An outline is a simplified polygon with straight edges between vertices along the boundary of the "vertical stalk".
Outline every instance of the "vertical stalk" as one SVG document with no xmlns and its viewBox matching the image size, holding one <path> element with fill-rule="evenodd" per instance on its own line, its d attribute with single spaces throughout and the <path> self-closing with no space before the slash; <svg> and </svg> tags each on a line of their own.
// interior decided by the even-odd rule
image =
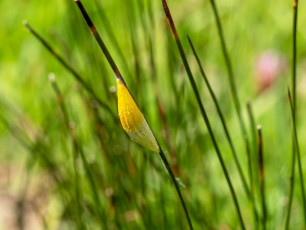
<svg viewBox="0 0 306 230">
<path fill-rule="evenodd" d="M 296 121 L 297 120 L 293 119 L 295 116 L 294 111 L 291 94 L 290 95 L 290 91 L 288 88 L 288 94 L 290 105 L 292 118 L 293 120 L 293 127 L 294 141 L 294 145 L 296 148 L 297 157 L 298 161 L 298 167 L 301 184 L 301 189 L 303 206 L 304 218 L 304 222 L 306 228 L 306 206 L 305 189 L 304 184 L 303 173 L 301 157 L 300 149 L 297 132 Z"/>
<path fill-rule="evenodd" d="M 256 209 L 255 196 L 255 185 L 258 185 L 259 178 L 257 176 L 256 177 L 257 173 L 253 176 L 253 171 L 256 172 L 260 171 L 259 170 L 258 165 L 258 146 L 257 131 L 251 102 L 248 102 L 247 105 L 248 116 L 250 121 L 252 137 L 253 149 L 254 156 L 252 157 L 256 158 L 252 160 L 250 148 L 250 146 L 247 139 L 245 139 L 245 144 L 247 149 L 248 163 L 248 167 L 250 182 L 250 187 L 253 213 L 254 217 L 254 225 L 255 229 L 257 229 L 258 219 L 259 219 L 258 214 Z M 254 170 L 253 167 L 252 166 L 252 162 L 254 162 Z"/>
<path fill-rule="evenodd" d="M 293 38 L 292 43 L 293 41 L 292 54 L 292 76 L 291 80 L 292 86 L 292 107 L 293 113 L 292 117 L 293 121 L 292 128 L 292 159 L 290 180 L 290 184 L 288 198 L 288 204 L 286 214 L 285 229 L 289 229 L 289 225 L 291 213 L 291 208 L 292 204 L 294 187 L 295 183 L 294 172 L 295 174 L 295 166 L 296 150 L 295 137 L 294 130 L 294 126 L 296 126 L 296 115 L 297 113 L 296 102 L 296 57 L 297 43 L 296 39 L 297 29 L 298 4 L 298 0 L 293 0 Z"/>
<path fill-rule="evenodd" d="M 262 226 L 263 230 L 267 229 L 266 228 L 267 212 L 265 197 L 265 193 L 264 174 L 264 162 L 263 151 L 262 130 L 261 126 L 259 126 L 257 127 L 258 133 L 258 143 L 259 169 L 259 178 L 260 188 L 262 208 Z"/>
<path fill-rule="evenodd" d="M 291 209 L 293 197 L 295 181 L 295 164 L 296 158 L 295 145 L 293 142 L 292 146 L 292 150 L 291 167 L 290 178 L 289 183 L 290 181 L 289 186 L 288 203 L 286 212 L 285 223 L 285 230 L 288 230 L 289 228 L 290 219 L 291 213 Z"/>
<path fill-rule="evenodd" d="M 224 36 L 223 30 L 218 11 L 215 1 L 216 0 L 210 0 L 211 5 L 212 7 L 216 22 L 222 50 L 226 65 L 228 73 L 229 80 L 231 92 L 233 99 L 235 107 L 236 112 L 239 120 L 240 128 L 244 139 L 245 138 L 247 137 L 246 127 L 241 114 L 241 109 L 240 102 L 238 96 L 237 89 L 234 78 L 234 75 L 230 58 L 228 52 Z"/>
</svg>

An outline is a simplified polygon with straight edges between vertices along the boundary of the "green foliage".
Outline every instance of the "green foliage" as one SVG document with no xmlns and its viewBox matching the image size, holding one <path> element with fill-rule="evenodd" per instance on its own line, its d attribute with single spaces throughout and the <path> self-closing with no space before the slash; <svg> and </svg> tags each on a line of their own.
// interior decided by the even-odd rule
<svg viewBox="0 0 306 230">
<path fill-rule="evenodd" d="M 118 120 L 96 102 L 92 95 L 24 28 L 21 21 L 26 20 L 89 85 L 99 99 L 110 107 L 113 114 L 117 114 L 117 103 L 114 75 L 83 19 L 74 1 L 66 0 L 43 1 L 35 0 L 28 1 L 12 0 L 0 2 L 1 15 L 0 36 L 0 173 L 0 214 L 4 209 L 3 200 L 10 197 L 8 212 L 13 208 L 12 214 L 0 216 L 0 229 L 16 229 L 21 226 L 33 229 L 186 229 L 188 225 L 174 189 L 159 156 L 133 143 L 123 131 Z M 125 79 L 132 93 L 145 115 L 182 185 L 181 189 L 195 229 L 239 229 L 239 223 L 226 181 L 210 138 L 164 15 L 161 2 L 146 0 L 84 1 L 83 3 Z M 247 102 L 251 100 L 256 124 L 261 124 L 263 135 L 263 149 L 265 176 L 265 198 L 267 206 L 267 229 L 282 229 L 285 223 L 291 166 L 292 133 L 290 104 L 287 95 L 292 55 L 292 3 L 282 0 L 277 2 L 270 0 L 264 2 L 252 0 L 246 2 L 221 0 L 216 1 L 232 65 L 242 110 L 250 141 L 255 141 L 247 111 Z M 249 184 L 247 154 L 231 96 L 228 78 L 212 9 L 208 0 L 178 1 L 167 0 L 189 63 L 223 157 L 236 191 L 246 229 L 254 229 L 253 207 L 246 194 L 221 122 L 212 99 L 200 74 L 197 62 L 188 43 L 187 34 L 191 37 L 222 111 L 244 173 Z M 306 147 L 305 136 L 305 73 L 306 48 L 305 37 L 306 5 L 301 2 L 299 8 L 297 43 L 297 130 L 302 164 L 306 164 L 303 152 Z M 282 60 L 277 79 L 261 92 L 257 61 L 266 51 L 271 51 Z M 304 222 L 302 200 L 298 170 L 297 169 L 290 223 L 296 229 L 302 229 Z M 262 214 L 257 165 L 258 158 L 256 145 L 251 142 L 250 147 L 254 179 L 256 208 L 261 219 Z M 53 89 L 48 77 L 51 72 L 55 74 L 56 82 L 61 98 Z M 164 116 L 158 108 L 164 108 Z M 67 109 L 64 113 L 61 104 Z"/>
</svg>

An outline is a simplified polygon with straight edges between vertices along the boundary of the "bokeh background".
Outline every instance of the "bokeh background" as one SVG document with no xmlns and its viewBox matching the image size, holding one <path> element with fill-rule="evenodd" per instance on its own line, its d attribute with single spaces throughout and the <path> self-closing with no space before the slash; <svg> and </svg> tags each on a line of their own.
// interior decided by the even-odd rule
<svg viewBox="0 0 306 230">
<path fill-rule="evenodd" d="M 83 229 L 187 229 L 187 224 L 175 191 L 158 155 L 135 144 L 127 137 L 116 119 L 103 108 L 97 106 L 92 97 L 54 57 L 27 31 L 22 23 L 25 19 L 88 83 L 100 99 L 108 105 L 113 113 L 117 115 L 116 88 L 114 75 L 84 21 L 73 0 L 42 1 L 38 0 L 11 0 L 0 3 L 0 229 L 77 229 L 81 221 Z M 181 189 L 191 216 L 195 229 L 239 229 L 239 223 L 225 178 L 201 115 L 163 12 L 161 1 L 139 0 L 84 0 L 83 3 L 119 67 L 130 89 L 146 117 L 163 148 L 181 184 Z M 283 229 L 287 205 L 291 164 L 291 118 L 287 90 L 290 85 L 292 51 L 292 1 L 257 1 L 217 0 L 217 4 L 233 68 L 244 120 L 248 129 L 249 139 L 253 141 L 246 103 L 251 101 L 256 123 L 262 125 L 264 151 L 266 196 L 268 215 L 268 229 Z M 209 0 L 169 0 L 168 2 L 189 62 L 236 191 L 244 220 L 248 229 L 254 229 L 252 207 L 246 195 L 214 105 L 201 76 L 186 36 L 190 36 L 201 59 L 203 66 L 216 94 L 224 114 L 245 175 L 248 167 L 245 147 L 232 100 L 228 78 L 212 8 Z M 306 4 L 301 0 L 299 10 L 297 62 L 298 130 L 303 163 L 305 164 L 306 112 L 306 32 Z M 291 217 L 291 229 L 303 229 L 302 201 L 299 178 L 297 173 Z M 48 77 L 53 72 L 68 113 L 70 132 L 66 126 L 65 119 Z M 255 195 L 257 209 L 261 216 L 259 191 L 257 185 Z M 74 142 L 78 147 L 75 157 L 78 179 L 74 178 Z M 251 148 L 252 164 L 256 166 L 256 152 Z M 258 174 L 255 166 L 253 172 L 256 181 Z M 75 143 L 71 138 L 71 131 L 75 137 Z M 75 195 L 77 189 L 79 196 L 77 200 Z"/>
</svg>

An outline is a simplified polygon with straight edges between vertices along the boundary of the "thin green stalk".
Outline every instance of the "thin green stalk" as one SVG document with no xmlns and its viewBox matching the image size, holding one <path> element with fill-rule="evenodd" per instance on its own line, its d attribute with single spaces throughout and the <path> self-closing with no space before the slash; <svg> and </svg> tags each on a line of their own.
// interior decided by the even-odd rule
<svg viewBox="0 0 306 230">
<path fill-rule="evenodd" d="M 108 20 L 107 16 L 104 12 L 103 10 L 102 1 L 96 1 L 96 5 L 98 6 L 98 10 L 104 25 L 106 31 L 109 36 L 110 40 L 114 46 L 121 61 L 125 70 L 127 71 L 127 75 L 130 76 L 131 76 L 130 70 L 128 64 L 120 47 L 118 40 L 117 40 L 114 32 L 109 20 Z"/>
<path fill-rule="evenodd" d="M 237 155 L 236 150 L 233 143 L 228 129 L 226 123 L 224 116 L 219 104 L 216 96 L 213 90 L 201 64 L 201 62 L 195 50 L 191 40 L 189 36 L 187 35 L 188 40 L 199 67 L 200 69 L 201 74 L 205 82 L 210 94 L 217 109 L 218 114 L 222 124 L 227 140 L 229 143 L 238 171 L 240 177 L 245 191 L 248 197 L 250 197 L 250 193 L 244 174 Z"/>
<path fill-rule="evenodd" d="M 230 58 L 228 52 L 225 40 L 222 26 L 215 1 L 216 0 L 210 0 L 211 5 L 213 9 L 213 11 L 217 25 L 217 28 L 221 44 L 222 50 L 226 65 L 228 73 L 229 80 L 231 92 L 233 99 L 235 107 L 236 112 L 238 117 L 241 131 L 244 138 L 247 137 L 246 127 L 241 114 L 241 109 L 240 102 L 238 96 L 237 89 L 234 78 L 234 75 Z"/>
<path fill-rule="evenodd" d="M 154 92 L 159 115 L 162 122 L 164 132 L 164 136 L 166 140 L 167 146 L 170 151 L 170 160 L 173 164 L 172 167 L 175 175 L 177 175 L 179 170 L 178 165 L 176 154 L 176 150 L 172 142 L 172 138 L 169 125 L 168 119 L 165 112 L 165 109 L 160 96 L 161 95 L 160 91 L 158 87 L 157 70 L 155 60 L 155 55 L 154 51 L 155 42 L 154 38 L 155 26 L 153 17 L 153 13 L 148 8 L 149 14 L 149 19 L 145 20 L 146 18 L 144 13 L 142 22 L 143 21 L 142 25 L 143 29 L 147 35 L 147 40 L 149 51 L 150 62 L 151 72 L 151 76 L 153 87 Z M 138 0 L 140 12 L 142 13 L 144 7 L 139 0 Z M 152 3 L 148 3 L 149 6 Z"/>
<path fill-rule="evenodd" d="M 107 48 L 101 37 L 93 23 L 83 5 L 80 0 L 74 0 L 82 14 L 88 26 L 102 51 L 104 55 L 112 69 L 117 79 L 119 79 L 125 82 L 117 66 Z"/>
<path fill-rule="evenodd" d="M 298 8 L 298 0 L 294 0 L 293 7 L 293 39 L 292 60 L 292 99 L 294 115 L 294 119 L 296 119 L 296 110 L 297 112 L 296 105 L 296 100 L 297 102 L 296 95 L 296 69 L 297 51 L 297 37 L 296 39 L 297 31 L 297 26 Z"/>
<path fill-rule="evenodd" d="M 253 149 L 254 153 L 258 153 L 257 133 L 255 120 L 254 117 L 254 113 L 252 108 L 252 104 L 249 100 L 249 102 L 247 102 L 247 107 L 248 115 L 250 123 L 251 128 L 252 138 Z"/>
<path fill-rule="evenodd" d="M 140 59 L 141 61 L 139 47 L 136 45 L 139 44 L 138 35 L 133 29 L 135 27 L 135 23 L 136 19 L 134 18 L 134 14 L 131 12 L 133 8 L 135 8 L 133 4 L 133 1 L 127 1 L 126 4 L 128 19 L 129 29 L 131 40 L 132 49 L 134 60 L 134 67 L 135 71 L 134 74 L 136 79 L 137 85 L 135 85 L 135 95 L 137 96 L 141 88 L 142 83 L 141 72 Z"/>
<path fill-rule="evenodd" d="M 262 142 L 263 144 L 262 137 L 262 130 L 261 126 L 259 126 L 257 127 L 258 133 L 258 143 L 259 169 L 259 176 L 260 188 L 262 208 L 262 224 L 263 230 L 267 229 L 266 228 L 267 214 L 266 202 L 265 199 L 265 195 L 264 170 L 264 164 L 263 151 L 263 147 Z"/>
<path fill-rule="evenodd" d="M 254 164 L 254 168 L 255 172 L 259 171 L 258 163 L 257 165 L 258 159 L 258 148 L 257 131 L 255 123 L 254 115 L 251 102 L 248 102 L 247 105 L 248 116 L 250 121 L 252 135 L 253 149 L 254 154 L 253 157 L 253 162 L 252 160 L 251 154 L 250 147 L 248 140 L 246 138 L 245 143 L 247 152 L 248 160 L 248 167 L 250 182 L 251 197 L 254 220 L 254 226 L 256 230 L 258 227 L 258 222 L 259 218 L 256 207 L 255 198 L 255 188 L 256 188 L 254 179 L 258 179 L 256 180 L 259 181 L 259 178 L 254 176 L 258 174 L 253 175 L 253 170 L 252 163 L 255 162 Z M 256 185 L 258 184 L 257 182 Z"/>
<path fill-rule="evenodd" d="M 77 150 L 75 140 L 72 135 L 70 135 L 72 143 L 73 149 L 73 156 L 72 156 L 74 175 L 74 183 L 75 197 L 77 216 L 76 220 L 78 227 L 78 229 L 85 229 L 85 227 L 82 221 L 81 208 L 80 199 L 81 201 L 79 190 L 80 189 L 79 184 L 79 175 L 77 169 L 76 163 L 77 155 Z M 64 103 L 62 94 L 55 80 L 55 78 L 54 74 L 50 74 L 49 77 L 53 90 L 56 96 L 57 101 L 59 104 L 64 120 L 64 125 L 66 126 L 68 133 L 69 131 L 69 123 L 68 112 L 65 103 Z"/>
<path fill-rule="evenodd" d="M 257 133 L 257 129 L 255 121 L 254 114 L 252 106 L 252 104 L 249 100 L 249 102 L 247 102 L 247 109 L 249 121 L 250 122 L 251 132 L 252 137 L 253 151 L 254 155 L 252 156 L 256 159 L 253 159 L 254 165 L 254 171 L 258 172 L 258 163 L 257 165 L 258 159 L 258 145 L 257 140 L 258 142 Z M 255 177 L 254 175 L 254 181 L 253 179 L 253 175 L 251 178 L 252 182 L 251 186 L 255 187 L 255 184 L 258 185 L 259 177 L 257 176 Z M 248 160 L 252 161 L 252 158 L 250 153 L 248 153 Z M 250 165 L 249 168 L 250 174 L 252 173 L 252 169 L 251 166 L 253 165 Z"/>
<path fill-rule="evenodd" d="M 289 228 L 290 219 L 291 213 L 291 209 L 293 197 L 295 181 L 295 168 L 296 156 L 295 145 L 293 142 L 292 148 L 292 152 L 291 167 L 290 178 L 288 199 L 288 203 L 286 212 L 285 225 L 285 230 L 288 230 Z"/>
<path fill-rule="evenodd" d="M 293 122 L 292 126 L 296 125 L 296 115 L 297 113 L 296 104 L 296 59 L 297 43 L 296 38 L 297 28 L 298 6 L 298 0 L 294 0 L 293 3 L 293 38 L 292 43 L 293 41 L 292 54 L 292 79 L 291 77 L 292 85 L 292 97 L 293 117 L 292 116 Z M 290 183 L 288 199 L 288 204 L 287 208 L 286 215 L 285 229 L 289 229 L 289 225 L 291 213 L 291 208 L 293 196 L 294 186 L 294 179 L 296 151 L 294 132 L 294 127 L 292 127 L 292 163 L 291 167 Z"/>
<path fill-rule="evenodd" d="M 304 221 L 305 226 L 306 228 L 306 204 L 305 191 L 303 175 L 302 163 L 300 149 L 297 132 L 296 124 L 296 120 L 294 119 L 295 115 L 292 98 L 290 92 L 289 88 L 288 91 L 288 95 L 290 104 L 291 112 L 293 123 L 294 142 L 296 148 L 298 163 L 299 174 L 300 178 L 301 186 L 302 199 L 303 203 Z"/>
<path fill-rule="evenodd" d="M 94 91 L 90 86 L 74 69 L 57 53 L 56 52 L 36 31 L 25 21 L 24 24 L 25 26 L 35 37 L 60 63 L 63 67 L 67 69 L 80 84 L 84 87 L 87 92 L 94 97 L 102 108 L 104 108 L 113 118 L 117 117 L 115 115 L 109 106 L 109 105 L 104 102 L 100 99 L 99 98 Z"/>
<path fill-rule="evenodd" d="M 199 107 L 203 118 L 205 122 L 211 138 L 215 149 L 219 160 L 220 162 L 230 190 L 235 206 L 239 218 L 240 224 L 242 229 L 245 229 L 245 226 L 242 217 L 236 194 L 226 167 L 222 156 L 218 145 L 214 135 L 207 115 L 201 100 L 199 92 L 197 88 L 196 83 L 191 72 L 189 65 L 178 34 L 174 23 L 169 9 L 166 0 L 161 0 L 164 10 L 167 19 L 174 38 L 179 51 L 181 57 L 186 71 L 197 101 Z"/>
<path fill-rule="evenodd" d="M 114 73 L 117 79 L 119 79 L 123 82 L 125 83 L 125 82 L 118 68 L 113 59 L 106 46 L 97 30 L 89 16 L 86 11 L 80 0 L 74 0 L 79 8 L 86 22 L 97 42 L 106 58 Z M 191 230 L 193 229 L 190 217 L 189 216 L 184 200 L 182 196 L 175 178 L 173 173 L 165 156 L 160 146 L 159 147 L 160 151 L 160 155 L 174 184 L 177 193 L 179 197 L 185 213 L 189 226 Z"/>
<path fill-rule="evenodd" d="M 162 149 L 160 146 L 160 150 L 159 154 L 168 172 L 175 187 L 176 191 L 178 195 L 182 205 L 188 221 L 189 227 L 191 229 L 193 229 L 192 223 L 190 218 L 189 215 L 188 211 L 181 193 L 179 186 L 172 170 Z"/>
</svg>

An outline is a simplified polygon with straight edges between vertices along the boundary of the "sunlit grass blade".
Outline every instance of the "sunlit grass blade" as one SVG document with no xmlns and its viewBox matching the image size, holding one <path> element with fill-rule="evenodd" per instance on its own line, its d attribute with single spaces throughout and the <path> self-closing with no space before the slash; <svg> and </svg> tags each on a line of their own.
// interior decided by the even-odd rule
<svg viewBox="0 0 306 230">
<path fill-rule="evenodd" d="M 60 62 L 62 66 L 68 70 L 80 84 L 84 87 L 86 91 L 88 91 L 99 104 L 99 105 L 107 111 L 108 111 L 110 115 L 114 118 L 116 117 L 109 106 L 98 97 L 94 91 L 90 86 L 84 79 L 84 78 L 79 75 L 60 55 L 48 44 L 46 40 L 41 37 L 28 23 L 29 22 L 24 21 L 24 24 L 26 27 L 43 46 Z"/>
<path fill-rule="evenodd" d="M 238 117 L 241 130 L 244 139 L 248 136 L 247 135 L 245 124 L 241 114 L 241 108 L 234 76 L 233 70 L 229 54 L 227 48 L 225 39 L 221 22 L 219 15 L 217 6 L 216 5 L 215 0 L 210 0 L 211 5 L 213 9 L 214 16 L 216 21 L 218 33 L 220 39 L 222 51 L 225 61 L 229 79 L 231 93 L 233 98 L 234 103 L 236 112 Z"/>
<path fill-rule="evenodd" d="M 193 229 L 190 217 L 179 187 L 171 168 L 169 164 L 163 151 L 159 145 L 152 131 L 145 118 L 133 97 L 126 84 L 119 70 L 102 39 L 93 23 L 82 4 L 79 0 L 75 0 L 75 1 L 92 33 L 105 56 L 114 73 L 116 77 L 117 83 L 118 109 L 119 115 L 120 120 L 123 128 L 133 141 L 153 151 L 158 152 L 169 174 L 174 185 L 185 213 L 190 229 Z"/>
<path fill-rule="evenodd" d="M 235 206 L 239 218 L 240 224 L 242 229 L 245 229 L 245 226 L 243 220 L 235 191 L 233 186 L 228 172 L 224 162 L 223 158 L 216 140 L 203 104 L 195 81 L 190 69 L 186 56 L 184 51 L 178 34 L 168 6 L 166 0 L 161 0 L 164 10 L 167 19 L 174 38 L 181 57 L 186 71 L 194 93 L 203 118 L 209 132 L 211 138 L 223 171 L 230 189 L 230 190 Z"/>
<path fill-rule="evenodd" d="M 266 228 L 267 215 L 267 211 L 265 197 L 265 187 L 264 166 L 263 147 L 262 130 L 261 126 L 257 126 L 258 134 L 258 150 L 259 168 L 259 180 L 261 197 L 262 215 L 262 226 L 263 230 L 267 229 Z"/>
<path fill-rule="evenodd" d="M 189 36 L 187 36 L 194 55 L 198 64 L 200 71 L 201 74 L 205 82 L 210 94 L 217 109 L 218 115 L 221 121 L 225 134 L 230 146 L 232 154 L 233 154 L 234 160 L 237 167 L 238 171 L 240 177 L 245 191 L 248 197 L 250 197 L 250 192 L 241 166 L 231 137 L 228 129 L 226 123 L 224 116 L 219 104 L 216 96 L 205 73 L 200 60 Z"/>
<path fill-rule="evenodd" d="M 288 94 L 290 105 L 291 113 L 292 117 L 293 125 L 294 145 L 296 149 L 297 156 L 298 162 L 298 169 L 300 178 L 300 182 L 302 198 L 303 205 L 304 219 L 304 223 L 306 227 L 306 202 L 305 191 L 303 175 L 303 170 L 301 156 L 300 147 L 297 133 L 296 120 L 295 118 L 294 120 L 295 115 L 294 106 L 293 108 L 293 103 L 290 91 L 288 88 Z"/>
</svg>

